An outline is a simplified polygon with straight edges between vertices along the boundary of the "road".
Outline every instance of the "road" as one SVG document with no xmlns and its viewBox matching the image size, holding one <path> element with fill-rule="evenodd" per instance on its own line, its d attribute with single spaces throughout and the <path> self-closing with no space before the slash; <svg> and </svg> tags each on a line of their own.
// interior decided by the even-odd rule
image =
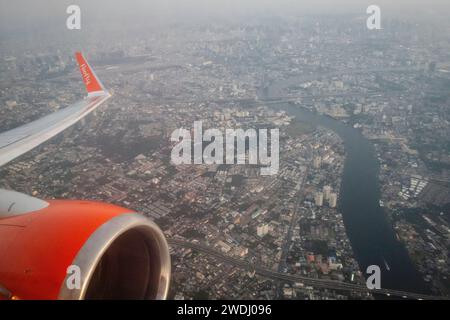
<svg viewBox="0 0 450 320">
<path fill-rule="evenodd" d="M 303 198 L 299 192 L 297 192 L 295 198 L 297 198 L 294 211 L 292 212 L 292 216 L 290 222 L 285 238 L 284 243 L 282 247 L 282 252 L 278 268 L 278 273 L 283 273 L 283 271 L 287 269 L 287 259 L 290 249 L 292 245 L 292 236 L 294 229 L 298 222 L 299 218 L 298 212 L 300 205 L 303 200 Z M 282 282 L 280 282 L 277 288 L 277 294 L 279 298 L 282 293 Z M 298 182 L 298 186 L 302 186 L 304 182 L 304 177 L 308 175 L 306 172 L 303 176 L 302 180 Z"/>
<path fill-rule="evenodd" d="M 406 299 L 427 300 L 449 300 L 449 298 L 438 296 L 433 296 L 414 293 L 381 288 L 371 290 L 364 286 L 332 280 L 311 278 L 303 276 L 273 271 L 251 263 L 242 259 L 228 256 L 208 246 L 177 239 L 171 238 L 167 240 L 171 246 L 187 248 L 203 253 L 239 268 L 254 272 L 259 275 L 270 279 L 292 283 L 301 283 L 308 286 L 312 286 L 316 288 L 324 288 L 336 290 L 350 291 L 371 294 L 369 293 L 393 297 L 398 297 Z"/>
</svg>

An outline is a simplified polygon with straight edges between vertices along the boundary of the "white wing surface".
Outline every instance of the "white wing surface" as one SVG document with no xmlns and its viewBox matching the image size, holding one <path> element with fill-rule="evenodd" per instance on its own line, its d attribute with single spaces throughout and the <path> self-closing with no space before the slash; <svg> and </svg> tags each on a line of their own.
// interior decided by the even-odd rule
<svg viewBox="0 0 450 320">
<path fill-rule="evenodd" d="M 103 86 L 81 53 L 77 52 L 76 56 L 80 69 L 84 83 L 88 92 L 87 97 L 65 108 L 24 125 L 0 134 L 0 167 L 46 141 L 77 122 L 94 110 L 111 96 L 109 92 L 105 90 Z"/>
</svg>

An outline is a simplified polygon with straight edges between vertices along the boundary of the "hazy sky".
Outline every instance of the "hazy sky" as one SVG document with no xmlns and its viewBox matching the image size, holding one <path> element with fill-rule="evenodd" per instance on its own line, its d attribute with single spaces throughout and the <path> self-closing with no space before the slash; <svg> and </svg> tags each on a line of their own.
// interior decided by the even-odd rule
<svg viewBox="0 0 450 320">
<path fill-rule="evenodd" d="M 282 14 L 287 13 L 322 13 L 326 14 L 339 13 L 365 13 L 365 8 L 372 4 L 378 4 L 382 9 L 382 14 L 389 15 L 405 14 L 419 17 L 433 13 L 450 16 L 450 0 L 314 0 L 33 0 L 0 0 L 0 29 L 7 30 L 25 27 L 29 25 L 46 25 L 65 21 L 66 15 L 65 10 L 69 4 L 78 4 L 86 17 L 120 22 L 139 17 L 158 20 L 171 19 L 195 19 L 199 17 L 204 17 L 221 15 L 226 16 L 254 15 L 262 13 Z"/>
<path fill-rule="evenodd" d="M 9 50 L 22 50 L 14 44 L 27 48 L 33 48 L 40 44 L 44 46 L 49 42 L 59 46 L 57 39 L 69 39 L 71 44 L 79 35 L 80 39 L 96 39 L 110 35 L 125 34 L 144 27 L 148 30 L 154 30 L 176 22 L 204 22 L 214 21 L 220 18 L 247 21 L 249 17 L 270 16 L 278 16 L 318 14 L 356 14 L 367 17 L 366 10 L 369 5 L 376 4 L 381 7 L 382 18 L 395 17 L 414 19 L 422 24 L 432 22 L 437 25 L 450 24 L 450 0 L 287 0 L 0 0 L 0 52 L 9 52 Z M 65 25 L 67 17 L 66 8 L 72 4 L 78 4 L 81 9 L 82 32 L 68 31 Z"/>
</svg>

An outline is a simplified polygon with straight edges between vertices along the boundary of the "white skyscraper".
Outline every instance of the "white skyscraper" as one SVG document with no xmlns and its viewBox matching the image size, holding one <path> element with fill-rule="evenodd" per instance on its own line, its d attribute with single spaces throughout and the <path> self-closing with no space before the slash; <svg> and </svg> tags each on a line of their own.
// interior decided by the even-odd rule
<svg viewBox="0 0 450 320">
<path fill-rule="evenodd" d="M 323 187 L 324 199 L 326 201 L 328 201 L 330 199 L 330 195 L 332 190 L 331 186 L 327 185 Z"/>
<path fill-rule="evenodd" d="M 335 193 L 330 193 L 329 199 L 328 201 L 329 205 L 331 208 L 335 208 L 337 204 L 337 194 Z"/>
<path fill-rule="evenodd" d="M 321 192 L 317 192 L 315 195 L 315 202 L 316 206 L 322 206 L 323 204 L 323 193 Z"/>
<path fill-rule="evenodd" d="M 321 167 L 322 159 L 320 156 L 316 156 L 315 158 L 314 156 L 313 162 L 313 166 L 315 169 L 319 169 Z"/>
<path fill-rule="evenodd" d="M 263 237 L 268 234 L 269 230 L 269 225 L 267 224 L 263 224 L 257 227 L 257 234 L 259 237 Z"/>
</svg>

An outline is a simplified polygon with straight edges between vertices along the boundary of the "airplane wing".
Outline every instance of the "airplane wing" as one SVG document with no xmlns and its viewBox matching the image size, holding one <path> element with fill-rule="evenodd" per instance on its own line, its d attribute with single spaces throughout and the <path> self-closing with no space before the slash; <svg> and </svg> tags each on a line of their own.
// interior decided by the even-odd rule
<svg viewBox="0 0 450 320">
<path fill-rule="evenodd" d="M 84 83 L 86 87 L 88 94 L 84 99 L 73 104 L 65 108 L 24 125 L 0 134 L 0 167 L 46 141 L 77 122 L 94 110 L 111 96 L 109 92 L 105 90 L 99 79 L 81 53 L 77 51 L 76 57 Z"/>
</svg>

